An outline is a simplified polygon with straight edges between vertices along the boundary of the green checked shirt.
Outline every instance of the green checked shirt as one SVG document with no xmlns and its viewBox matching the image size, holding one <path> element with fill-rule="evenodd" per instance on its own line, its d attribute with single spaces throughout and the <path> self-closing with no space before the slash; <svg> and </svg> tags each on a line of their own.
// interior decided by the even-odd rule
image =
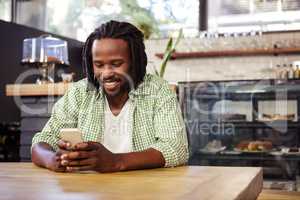
<svg viewBox="0 0 300 200">
<path fill-rule="evenodd" d="M 181 165 L 186 163 L 188 159 L 188 145 L 186 131 L 185 127 L 175 94 L 169 87 L 167 82 L 154 75 L 147 74 L 142 82 L 137 89 L 130 91 L 129 98 L 133 103 L 133 113 L 132 117 L 128 119 L 133 125 L 132 139 L 133 151 L 142 151 L 151 148 L 155 149 L 161 152 L 165 159 L 165 167 L 169 167 Z M 88 82 L 86 78 L 73 84 L 63 97 L 54 105 L 51 117 L 41 132 L 37 133 L 34 137 L 32 143 L 46 142 L 56 150 L 58 149 L 57 143 L 59 139 L 59 133 L 61 128 L 78 128 L 84 133 L 83 137 L 84 141 L 88 141 L 103 142 L 104 134 L 104 112 L 105 100 L 104 93 L 101 88 L 99 91 L 88 89 Z"/>
</svg>

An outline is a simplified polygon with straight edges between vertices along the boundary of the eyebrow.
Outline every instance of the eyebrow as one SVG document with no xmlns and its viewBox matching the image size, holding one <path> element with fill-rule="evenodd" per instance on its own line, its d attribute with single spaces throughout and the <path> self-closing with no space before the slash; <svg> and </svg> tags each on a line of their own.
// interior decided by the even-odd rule
<svg viewBox="0 0 300 200">
<path fill-rule="evenodd" d="M 111 59 L 113 60 L 109 60 L 109 62 L 124 62 L 124 59 Z M 96 63 L 102 62 L 104 62 L 100 59 L 97 59 L 93 60 L 93 63 L 98 62 Z"/>
</svg>

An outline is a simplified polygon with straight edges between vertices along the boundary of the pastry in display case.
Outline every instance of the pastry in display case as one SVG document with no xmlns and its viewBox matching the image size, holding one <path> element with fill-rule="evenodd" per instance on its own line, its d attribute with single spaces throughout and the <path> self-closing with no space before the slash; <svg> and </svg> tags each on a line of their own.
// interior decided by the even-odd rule
<svg viewBox="0 0 300 200">
<path fill-rule="evenodd" d="M 290 122 L 294 121 L 295 123 L 298 119 L 296 118 L 298 117 L 297 113 L 298 105 L 297 100 L 290 99 L 286 99 L 285 101 L 281 99 L 279 99 L 275 101 L 273 100 L 263 100 L 258 102 L 258 121 L 267 122 L 286 121 Z M 287 93 L 283 95 L 287 96 Z"/>
<path fill-rule="evenodd" d="M 271 151 L 273 147 L 272 142 L 270 141 L 262 141 L 258 140 L 256 141 L 242 141 L 236 146 L 235 150 L 245 152 L 264 152 Z"/>
<path fill-rule="evenodd" d="M 279 114 L 267 114 L 263 113 L 261 118 L 258 120 L 263 121 L 294 121 L 295 119 L 295 114 L 285 114 L 287 115 Z"/>
</svg>

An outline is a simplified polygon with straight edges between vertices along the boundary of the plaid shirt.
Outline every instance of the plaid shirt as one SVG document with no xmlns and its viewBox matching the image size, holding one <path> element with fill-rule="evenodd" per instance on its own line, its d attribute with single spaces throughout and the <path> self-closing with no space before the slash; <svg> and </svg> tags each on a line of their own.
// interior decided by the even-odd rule
<svg viewBox="0 0 300 200">
<path fill-rule="evenodd" d="M 128 119 L 130 123 L 133 123 L 133 130 L 132 137 L 133 151 L 142 151 L 151 148 L 155 149 L 161 152 L 165 160 L 165 167 L 170 167 L 185 164 L 188 158 L 188 145 L 185 127 L 175 93 L 171 91 L 167 82 L 154 75 L 147 74 L 142 82 L 137 89 L 130 91 L 129 96 L 133 103 L 134 109 L 132 117 Z M 88 141 L 103 142 L 104 133 L 104 110 L 105 102 L 104 93 L 101 88 L 99 91 L 93 90 L 88 90 L 88 83 L 86 78 L 73 84 L 61 99 L 57 101 L 53 108 L 51 117 L 41 132 L 37 133 L 34 137 L 32 143 L 45 142 L 52 146 L 56 151 L 58 148 L 57 143 L 59 139 L 59 132 L 61 128 L 72 128 L 77 127 L 84 133 L 83 137 L 84 141 Z"/>
</svg>

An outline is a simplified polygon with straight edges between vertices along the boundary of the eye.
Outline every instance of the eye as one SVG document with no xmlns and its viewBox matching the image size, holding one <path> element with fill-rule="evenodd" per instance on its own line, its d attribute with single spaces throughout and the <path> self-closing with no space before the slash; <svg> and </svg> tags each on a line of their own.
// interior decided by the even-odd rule
<svg viewBox="0 0 300 200">
<path fill-rule="evenodd" d="M 93 63 L 94 67 L 100 68 L 103 67 L 103 64 L 98 62 L 95 62 Z"/>
<path fill-rule="evenodd" d="M 112 65 L 114 67 L 118 67 L 122 65 L 123 63 L 124 62 L 116 61 L 118 62 L 113 62 Z"/>
</svg>

